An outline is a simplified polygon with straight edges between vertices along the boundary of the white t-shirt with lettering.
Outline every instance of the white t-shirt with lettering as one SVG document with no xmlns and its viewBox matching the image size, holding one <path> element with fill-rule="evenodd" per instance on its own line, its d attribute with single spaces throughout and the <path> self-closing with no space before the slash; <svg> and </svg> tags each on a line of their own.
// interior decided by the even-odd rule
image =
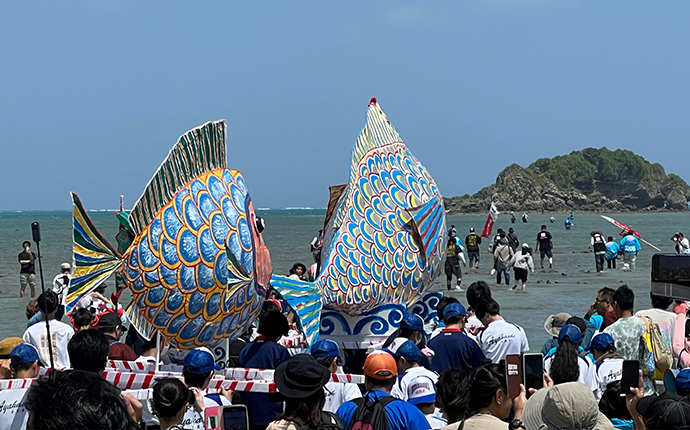
<svg viewBox="0 0 690 430">
<path fill-rule="evenodd" d="M 198 413 L 194 407 L 190 407 L 185 413 L 182 424 L 183 429 L 205 430 L 204 413 Z M 205 395 L 204 400 L 205 407 L 210 407 L 227 406 L 231 405 L 230 401 L 225 396 L 221 395 L 218 396 L 221 402 L 221 406 L 213 399 Z"/>
<path fill-rule="evenodd" d="M 491 359 L 493 363 L 498 363 L 505 358 L 506 354 L 519 354 L 529 350 L 529 345 L 528 340 L 524 331 L 521 327 L 507 322 L 501 318 L 491 323 L 477 336 L 477 340 L 482 350 L 487 358 Z"/>
<path fill-rule="evenodd" d="M 595 364 L 587 357 L 578 356 L 579 373 L 578 382 L 588 386 L 593 392 L 598 400 L 601 396 L 602 392 L 599 392 L 600 386 L 597 375 Z M 544 367 L 545 372 L 550 375 L 550 370 L 554 357 L 553 355 L 545 360 Z"/>
<path fill-rule="evenodd" d="M 599 384 L 599 391 L 600 397 L 604 392 L 608 384 L 612 382 L 622 380 L 622 374 L 623 358 L 609 358 L 603 360 L 598 366 L 596 371 Z"/>
<path fill-rule="evenodd" d="M 60 369 L 71 367 L 67 347 L 70 340 L 75 332 L 71 326 L 56 320 L 50 320 L 49 323 L 52 346 L 52 352 L 55 368 Z M 33 345 L 39 352 L 39 357 L 44 367 L 50 367 L 50 356 L 45 320 L 41 322 L 33 325 L 26 330 L 23 336 L 24 342 Z"/>
</svg>

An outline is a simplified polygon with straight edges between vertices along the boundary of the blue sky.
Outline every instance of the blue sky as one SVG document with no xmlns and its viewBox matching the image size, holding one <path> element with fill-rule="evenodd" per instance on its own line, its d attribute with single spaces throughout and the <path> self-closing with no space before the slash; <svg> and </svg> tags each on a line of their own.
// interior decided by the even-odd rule
<svg viewBox="0 0 690 430">
<path fill-rule="evenodd" d="M 0 210 L 70 209 L 69 190 L 77 191 L 88 208 L 115 208 L 121 193 L 130 207 L 180 134 L 211 119 L 228 119 L 228 165 L 243 172 L 256 207 L 326 206 L 329 185 L 347 182 L 351 147 L 364 122 L 368 100 L 375 95 L 413 153 L 424 163 L 446 196 L 471 193 L 493 182 L 498 172 L 513 161 L 525 166 L 540 157 L 562 154 L 589 146 L 629 149 L 687 179 L 690 107 L 687 2 L 596 2 L 586 1 L 496 0 L 489 2 L 124 2 L 1 2 L 0 7 L 0 37 L 2 96 L 0 100 Z"/>
</svg>

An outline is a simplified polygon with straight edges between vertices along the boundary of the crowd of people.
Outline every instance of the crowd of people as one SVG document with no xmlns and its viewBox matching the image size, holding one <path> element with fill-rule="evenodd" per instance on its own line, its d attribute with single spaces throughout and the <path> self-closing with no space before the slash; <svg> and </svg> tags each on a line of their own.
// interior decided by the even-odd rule
<svg viewBox="0 0 690 430">
<path fill-rule="evenodd" d="M 278 430 L 371 428 L 406 429 L 595 429 L 647 429 L 690 428 L 690 384 L 690 357 L 687 324 L 688 304 L 651 294 L 649 309 L 634 310 L 634 292 L 627 286 L 600 289 L 591 305 L 575 312 L 565 311 L 548 317 L 543 327 L 551 337 L 542 345 L 544 372 L 541 390 L 521 385 L 519 392 L 509 394 L 505 364 L 507 355 L 527 353 L 531 348 L 523 329 L 501 317 L 501 308 L 485 282 L 479 281 L 468 286 L 465 305 L 452 296 L 443 297 L 437 304 L 438 324 L 428 333 L 420 316 L 408 314 L 388 340 L 367 355 L 361 367 L 366 382 L 362 385 L 333 382 L 330 375 L 339 371 L 345 357 L 353 359 L 332 340 L 320 338 L 307 353 L 292 355 L 278 342 L 291 328 L 278 300 L 269 299 L 265 303 L 253 333 L 239 343 L 237 366 L 275 370 L 274 381 L 281 395 L 221 390 L 210 395 L 206 390 L 218 367 L 212 352 L 204 347 L 171 355 L 169 346 L 128 336 L 125 343 L 120 340 L 128 330 L 117 312 L 104 313 L 95 322 L 90 310 L 82 307 L 69 325 L 55 320 L 60 301 L 52 290 L 38 297 L 38 310 L 48 317 L 53 345 L 46 346 L 46 323 L 31 325 L 22 338 L 9 338 L 0 342 L 0 352 L 7 360 L 1 378 L 37 378 L 40 367 L 52 366 L 56 368 L 39 377 L 26 394 L 25 405 L 30 414 L 29 429 L 82 428 L 126 429 L 143 420 L 166 429 L 204 429 L 204 411 L 209 407 L 246 404 L 250 428 Z M 183 378 L 161 378 L 155 383 L 151 401 L 140 401 L 115 388 L 101 377 L 108 359 L 151 361 L 156 359 L 183 364 Z M 671 363 L 662 363 L 663 356 L 652 354 L 652 366 L 640 343 L 653 333 L 666 345 Z M 633 387 L 621 387 L 624 360 L 639 362 L 639 382 Z M 350 362 L 349 371 L 357 373 Z"/>
</svg>

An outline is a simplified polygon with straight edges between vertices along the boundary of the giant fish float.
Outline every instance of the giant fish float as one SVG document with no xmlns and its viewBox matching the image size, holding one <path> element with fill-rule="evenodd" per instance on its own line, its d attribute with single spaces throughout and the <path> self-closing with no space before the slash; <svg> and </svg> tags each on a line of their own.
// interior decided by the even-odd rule
<svg viewBox="0 0 690 430">
<path fill-rule="evenodd" d="M 380 315 L 395 305 L 405 313 L 421 300 L 440 271 L 445 248 L 445 215 L 442 197 L 433 179 L 418 159 L 413 156 L 374 98 L 370 101 L 365 125 L 356 141 L 352 154 L 349 183 L 330 187 L 330 195 L 323 233 L 323 244 L 320 257 L 323 266 L 313 284 L 274 275 L 270 284 L 281 293 L 296 312 L 308 343 L 313 343 L 321 333 L 333 335 L 333 325 L 341 325 L 354 339 L 362 339 L 373 331 L 382 334 L 401 320 L 402 313 Z M 374 328 L 363 329 L 368 321 L 374 321 Z M 417 313 L 430 314 L 430 306 Z M 334 320 L 325 319 L 324 314 L 333 314 Z M 435 293 L 433 298 L 436 302 L 441 294 Z"/>
<path fill-rule="evenodd" d="M 241 173 L 226 168 L 226 126 L 224 120 L 207 123 L 182 135 L 159 168 L 130 212 L 120 214 L 119 250 L 112 246 L 94 226 L 77 195 L 73 193 L 74 256 L 75 270 L 69 289 L 66 307 L 68 314 L 80 300 L 117 272 L 132 293 L 133 299 L 125 310 L 131 322 L 141 334 L 148 338 L 156 329 L 176 347 L 186 349 L 204 345 L 211 346 L 227 338 L 233 339 L 248 329 L 259 313 L 268 288 L 272 270 L 269 253 L 262 239 L 263 222 L 255 214 L 250 196 Z"/>
</svg>

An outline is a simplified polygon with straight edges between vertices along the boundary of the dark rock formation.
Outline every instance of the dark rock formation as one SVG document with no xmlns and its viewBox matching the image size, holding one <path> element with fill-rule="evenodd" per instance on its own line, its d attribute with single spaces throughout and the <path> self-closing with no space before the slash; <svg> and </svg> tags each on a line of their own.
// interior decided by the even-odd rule
<svg viewBox="0 0 690 430">
<path fill-rule="evenodd" d="M 641 211 L 662 209 L 675 210 L 687 210 L 687 203 L 690 199 L 690 186 L 679 176 L 672 174 L 667 175 L 663 167 L 657 163 L 653 164 L 628 150 L 611 151 L 604 147 L 600 149 L 588 148 L 581 151 L 574 151 L 567 155 L 540 159 L 525 168 L 513 163 L 498 174 L 495 184 L 485 187 L 475 194 L 445 198 L 446 209 L 451 213 L 482 213 L 487 211 L 491 201 L 495 202 L 500 211 L 533 212 L 545 207 L 549 211 L 576 211 L 609 212 Z"/>
</svg>

